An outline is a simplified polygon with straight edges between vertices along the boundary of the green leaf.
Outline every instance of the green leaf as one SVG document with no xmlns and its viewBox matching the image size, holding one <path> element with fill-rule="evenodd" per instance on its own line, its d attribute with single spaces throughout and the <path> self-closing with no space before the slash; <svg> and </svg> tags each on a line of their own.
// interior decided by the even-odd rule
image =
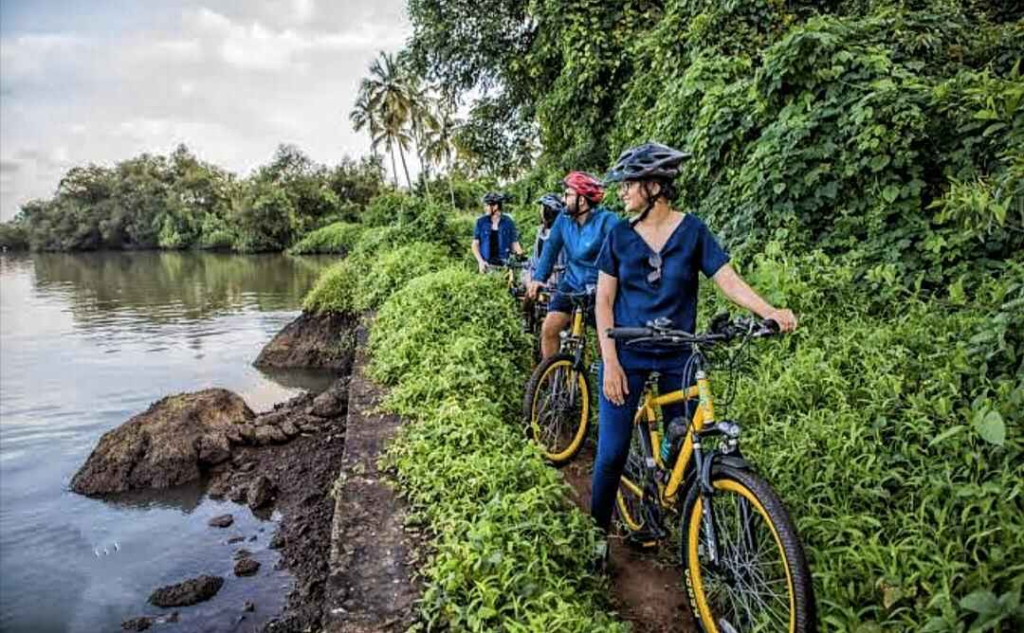
<svg viewBox="0 0 1024 633">
<path fill-rule="evenodd" d="M 887 202 L 891 203 L 895 201 L 899 193 L 900 187 L 896 185 L 889 185 L 884 188 L 882 192 L 882 196 Z"/>
<path fill-rule="evenodd" d="M 869 165 L 874 172 L 880 171 L 886 167 L 891 161 L 890 155 L 876 155 L 870 161 Z"/>
<path fill-rule="evenodd" d="M 992 615 L 1000 612 L 1000 606 L 995 594 L 990 591 L 982 590 L 978 590 L 966 596 L 960 600 L 959 605 L 961 608 L 982 615 Z"/>
<path fill-rule="evenodd" d="M 775 194 L 781 194 L 786 188 L 786 184 L 784 183 L 777 183 L 773 186 L 773 190 Z"/>
<path fill-rule="evenodd" d="M 956 425 L 944 431 L 931 440 L 928 445 L 929 448 L 941 443 L 945 440 L 958 434 L 964 431 L 967 427 L 963 425 Z"/>
<path fill-rule="evenodd" d="M 974 423 L 975 429 L 984 440 L 992 444 L 1003 446 L 1005 442 L 1006 433 L 1005 424 L 1003 419 L 999 412 L 993 410 L 981 415 L 980 412 L 976 415 Z"/>
</svg>

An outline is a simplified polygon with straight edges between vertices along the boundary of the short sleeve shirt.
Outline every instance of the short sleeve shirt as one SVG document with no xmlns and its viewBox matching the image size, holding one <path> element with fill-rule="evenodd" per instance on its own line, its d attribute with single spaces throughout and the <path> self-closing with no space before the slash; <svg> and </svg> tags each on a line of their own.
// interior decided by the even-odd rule
<svg viewBox="0 0 1024 633">
<path fill-rule="evenodd" d="M 653 283 L 647 279 L 655 267 L 649 261 L 654 252 L 627 221 L 619 223 L 609 234 L 597 262 L 599 270 L 617 279 L 617 291 L 613 308 L 615 325 L 623 327 L 641 327 L 660 317 L 669 318 L 673 328 L 694 332 L 696 325 L 699 272 L 710 278 L 730 259 L 703 221 L 688 212 L 670 236 L 661 251 L 662 268 L 660 281 Z M 666 360 L 679 357 L 679 350 L 656 350 L 621 346 L 617 348 L 621 365 L 627 369 L 656 369 Z"/>
</svg>

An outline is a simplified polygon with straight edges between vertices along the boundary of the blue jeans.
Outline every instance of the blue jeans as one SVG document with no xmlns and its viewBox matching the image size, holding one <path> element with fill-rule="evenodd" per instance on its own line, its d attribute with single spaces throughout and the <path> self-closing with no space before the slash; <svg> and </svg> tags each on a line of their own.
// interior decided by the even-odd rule
<svg viewBox="0 0 1024 633">
<path fill-rule="evenodd" d="M 622 406 L 618 406 L 606 399 L 603 390 L 603 377 L 604 367 L 602 363 L 598 378 L 599 408 L 598 446 L 593 475 L 591 513 L 600 528 L 606 531 L 609 529 L 617 491 L 622 473 L 627 459 L 634 426 L 634 418 L 646 379 L 652 371 L 659 371 L 659 393 L 666 393 L 680 389 L 683 383 L 683 369 L 677 366 L 655 370 L 624 369 L 629 391 Z M 680 403 L 663 407 L 663 418 L 667 421 L 684 414 L 686 404 Z M 660 447 L 653 447 L 656 452 Z"/>
</svg>

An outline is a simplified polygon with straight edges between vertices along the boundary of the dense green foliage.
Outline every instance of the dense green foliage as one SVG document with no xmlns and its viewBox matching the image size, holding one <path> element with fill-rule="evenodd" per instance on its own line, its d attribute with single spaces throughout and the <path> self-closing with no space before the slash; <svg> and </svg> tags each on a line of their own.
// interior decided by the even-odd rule
<svg viewBox="0 0 1024 633">
<path fill-rule="evenodd" d="M 505 422 L 512 417 L 528 367 L 529 348 L 506 291 L 497 280 L 452 268 L 416 279 L 385 302 L 373 326 L 371 341 L 373 377 L 393 387 L 385 405 L 413 420 L 389 448 L 388 457 L 414 510 L 409 521 L 426 527 L 433 536 L 431 560 L 420 570 L 426 581 L 420 608 L 429 630 L 623 631 L 606 612 L 601 582 L 586 571 L 599 537 L 591 522 L 571 504 L 559 473 L 546 465 L 518 428 Z"/>
<path fill-rule="evenodd" d="M 1024 269 L 1016 268 L 1011 283 L 987 282 L 968 307 L 913 298 L 894 304 L 882 314 L 852 282 L 856 272 L 819 252 L 799 257 L 785 256 L 774 245 L 745 272 L 748 280 L 778 304 L 793 306 L 804 320 L 796 335 L 755 346 L 750 364 L 740 373 L 732 405 L 723 413 L 745 423 L 745 451 L 784 497 L 807 545 L 824 623 L 829 631 L 963 631 L 973 621 L 973 630 L 1012 630 L 1011 621 L 1019 603 L 1024 555 L 1024 440 L 1020 433 L 1024 391 L 1020 330 L 992 329 L 996 315 L 1024 303 Z M 1002 597 L 999 608 L 983 612 L 972 605 Z M 1020 309 L 1012 318 L 1020 325 Z"/>
<path fill-rule="evenodd" d="M 391 191 L 375 198 L 362 215 L 357 236 L 347 248 L 348 256 L 323 274 L 304 302 L 304 309 L 314 312 L 356 312 L 375 309 L 389 296 L 411 279 L 450 265 L 456 257 L 468 251 L 469 237 L 464 234 L 456 215 L 449 209 L 422 199 Z"/>
<path fill-rule="evenodd" d="M 262 166 L 244 180 L 196 158 L 182 145 L 167 157 L 144 154 L 109 167 L 93 165 L 73 168 L 65 175 L 52 199 L 28 202 L 12 222 L 0 225 L 5 244 L 27 243 L 33 250 L 60 251 L 111 249 L 231 249 L 248 252 L 283 250 L 306 234 L 333 222 L 357 220 L 363 206 L 381 190 L 380 165 L 370 158 L 358 162 L 346 159 L 332 169 L 315 163 L 293 146 L 281 146 L 269 164 Z"/>
<path fill-rule="evenodd" d="M 309 254 L 316 253 L 345 254 L 350 251 L 358 241 L 365 227 L 361 224 L 342 222 L 335 222 L 309 233 L 297 243 L 290 248 L 289 252 L 293 254 Z"/>
</svg>

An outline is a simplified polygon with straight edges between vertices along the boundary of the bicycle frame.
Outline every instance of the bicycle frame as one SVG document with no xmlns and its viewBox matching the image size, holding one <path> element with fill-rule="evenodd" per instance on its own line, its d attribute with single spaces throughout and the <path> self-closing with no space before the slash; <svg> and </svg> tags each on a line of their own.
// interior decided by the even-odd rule
<svg viewBox="0 0 1024 633">
<path fill-rule="evenodd" d="M 655 463 L 660 469 L 669 470 L 668 466 L 661 459 L 660 452 L 654 448 L 660 446 L 661 434 L 655 427 L 657 420 L 657 409 L 667 405 L 687 402 L 699 396 L 702 385 L 708 395 L 705 406 L 698 406 L 681 448 L 672 465 L 667 483 L 659 483 L 659 502 L 666 507 L 674 506 L 678 493 L 682 488 L 687 467 L 694 456 L 694 433 L 703 429 L 706 423 L 714 421 L 713 403 L 710 394 L 709 380 L 705 377 L 699 377 L 697 386 L 670 392 L 664 395 L 654 396 L 647 388 L 641 401 L 634 422 L 641 434 L 641 443 L 646 439 L 650 442 L 650 446 L 645 446 L 645 453 L 649 451 Z"/>
</svg>

